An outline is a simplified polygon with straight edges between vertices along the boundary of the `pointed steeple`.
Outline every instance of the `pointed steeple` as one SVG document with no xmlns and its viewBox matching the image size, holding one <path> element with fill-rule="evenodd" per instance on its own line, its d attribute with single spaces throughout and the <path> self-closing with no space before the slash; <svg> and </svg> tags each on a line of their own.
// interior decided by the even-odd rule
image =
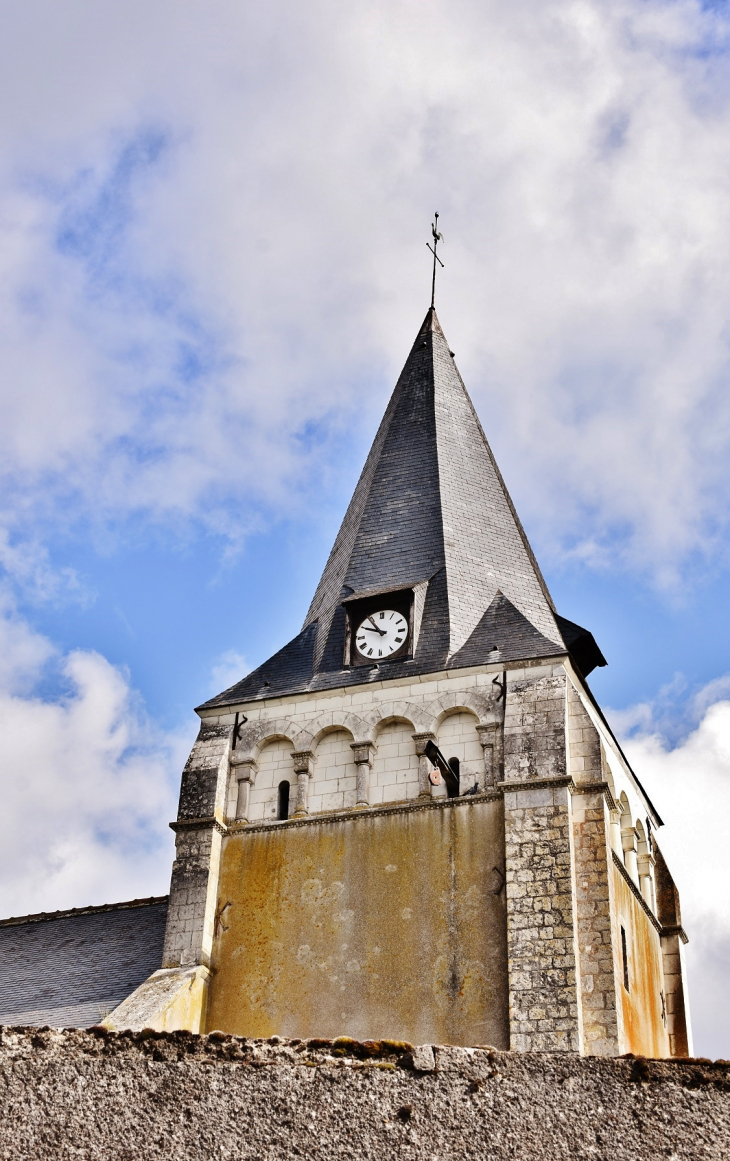
<svg viewBox="0 0 730 1161">
<path fill-rule="evenodd" d="M 448 346 L 434 309 L 429 310 L 396 386 L 306 618 L 305 626 L 317 619 L 320 627 L 317 651 L 321 657 L 329 626 L 346 587 L 352 592 L 429 580 L 440 569 L 445 568 L 449 621 L 448 655 L 453 655 L 465 644 L 499 589 L 547 639 L 562 647 L 553 604 Z"/>
<path fill-rule="evenodd" d="M 439 323 L 434 307 L 426 315 L 394 390 L 319 583 L 299 637 L 238 684 L 212 700 L 216 704 L 367 681 L 370 670 L 345 666 L 346 603 L 374 594 L 413 589 L 414 643 L 412 659 L 389 662 L 379 674 L 385 678 L 494 661 L 553 656 L 569 652 L 564 620 L 559 618 Z M 570 634 L 582 633 L 584 671 L 604 662 L 590 634 L 572 625 Z"/>
</svg>

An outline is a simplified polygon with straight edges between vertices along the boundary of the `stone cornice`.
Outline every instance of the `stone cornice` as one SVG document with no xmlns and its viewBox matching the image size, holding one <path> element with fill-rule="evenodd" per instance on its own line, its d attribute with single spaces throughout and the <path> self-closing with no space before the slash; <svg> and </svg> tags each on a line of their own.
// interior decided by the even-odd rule
<svg viewBox="0 0 730 1161">
<path fill-rule="evenodd" d="M 202 817 L 187 819 L 180 819 L 169 823 L 169 826 L 174 832 L 210 829 L 215 829 L 222 835 L 228 834 L 228 828 L 224 822 L 215 816 Z"/>
<path fill-rule="evenodd" d="M 226 833 L 231 836 L 293 827 L 335 823 L 347 821 L 432 810 L 453 809 L 501 799 L 502 794 L 494 789 L 483 793 L 451 799 L 416 799 L 404 802 L 366 808 L 353 808 L 349 810 L 313 814 L 283 821 L 247 823 L 243 822 L 231 822 L 226 829 Z"/>
<path fill-rule="evenodd" d="M 545 778 L 534 778 L 523 780 L 508 780 L 497 783 L 497 788 L 503 793 L 510 791 L 523 791 L 542 788 L 553 788 L 568 787 L 571 792 L 575 792 L 575 785 L 571 775 Z"/>
<path fill-rule="evenodd" d="M 617 809 L 616 804 L 614 799 L 608 782 L 604 781 L 595 781 L 586 783 L 577 782 L 571 789 L 571 793 L 575 794 L 590 793 L 602 793 L 608 802 L 609 809 L 613 810 Z"/>
<path fill-rule="evenodd" d="M 689 941 L 689 937 L 681 924 L 675 924 L 673 925 L 667 925 L 662 927 L 661 932 L 662 936 L 666 936 L 677 935 L 685 946 Z"/>
</svg>

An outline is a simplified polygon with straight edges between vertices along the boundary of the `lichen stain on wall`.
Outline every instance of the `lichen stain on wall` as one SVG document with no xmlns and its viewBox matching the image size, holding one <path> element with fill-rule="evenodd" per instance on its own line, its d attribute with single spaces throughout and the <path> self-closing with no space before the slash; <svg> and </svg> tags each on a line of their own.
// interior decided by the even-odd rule
<svg viewBox="0 0 730 1161">
<path fill-rule="evenodd" d="M 503 805 L 499 800 L 443 807 L 280 826 L 226 837 L 222 859 L 218 907 L 222 917 L 215 943 L 207 1027 L 248 1036 L 391 1038 L 419 1043 L 484 1044 L 508 1048 L 506 909 L 503 881 Z"/>
<path fill-rule="evenodd" d="M 629 990 L 623 984 L 620 931 L 617 931 L 616 945 L 619 957 L 618 991 L 622 1008 L 624 1033 L 622 1051 L 654 1058 L 670 1056 L 669 1038 L 662 1016 L 662 1002 L 663 978 L 659 935 L 620 873 L 614 867 L 614 875 L 617 921 L 625 929 L 628 958 Z"/>
</svg>

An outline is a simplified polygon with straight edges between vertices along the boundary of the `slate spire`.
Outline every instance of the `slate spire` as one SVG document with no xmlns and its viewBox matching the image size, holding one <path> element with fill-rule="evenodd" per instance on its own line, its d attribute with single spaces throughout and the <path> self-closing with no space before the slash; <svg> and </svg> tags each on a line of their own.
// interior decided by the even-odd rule
<svg viewBox="0 0 730 1161">
<path fill-rule="evenodd" d="M 441 569 L 445 570 L 449 631 L 448 656 L 460 651 L 500 590 L 537 630 L 560 649 L 564 646 L 556 623 L 553 603 L 491 452 L 433 307 L 427 314 L 394 391 L 305 620 L 305 627 L 317 619 L 319 625 L 317 655 L 321 658 L 330 624 L 346 588 L 352 592 L 429 580 Z"/>
<path fill-rule="evenodd" d="M 345 666 L 345 601 L 394 589 L 413 588 L 416 641 L 412 659 L 381 666 L 383 678 L 491 662 L 554 656 L 569 652 L 580 659 L 583 673 L 605 662 L 590 634 L 558 615 L 447 343 L 433 307 L 426 315 L 394 390 L 334 544 L 299 636 L 237 685 L 205 704 L 224 704 L 300 691 L 360 683 L 369 679 L 370 669 Z"/>
</svg>

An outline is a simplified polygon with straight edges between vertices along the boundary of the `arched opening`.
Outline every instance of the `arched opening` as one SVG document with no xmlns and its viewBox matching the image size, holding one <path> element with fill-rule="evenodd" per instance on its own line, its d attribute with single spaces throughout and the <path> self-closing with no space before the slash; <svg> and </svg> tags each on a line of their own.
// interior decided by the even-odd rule
<svg viewBox="0 0 730 1161">
<path fill-rule="evenodd" d="M 352 747 L 353 737 L 349 730 L 341 727 L 323 732 L 317 741 L 314 771 L 310 788 L 309 809 L 312 814 L 327 811 L 335 811 L 354 808 L 356 800 L 357 771 Z"/>
<path fill-rule="evenodd" d="M 296 777 L 293 767 L 292 755 L 294 748 L 293 743 L 287 737 L 274 735 L 266 739 L 261 746 L 257 760 L 258 770 L 250 794 L 248 816 L 249 823 L 264 820 L 275 821 L 280 817 L 279 806 L 279 785 L 284 779 L 296 790 Z"/>
<path fill-rule="evenodd" d="M 652 911 L 656 910 L 654 879 L 653 873 L 654 863 L 650 832 L 644 828 L 641 820 L 637 820 L 635 828 L 637 836 L 637 864 L 640 890 L 643 897 Z"/>
<path fill-rule="evenodd" d="M 460 795 L 472 794 L 484 789 L 486 780 L 485 763 L 485 753 L 476 729 L 477 719 L 471 711 L 458 708 L 446 713 L 438 725 L 437 734 L 437 744 L 457 777 Z M 446 785 L 435 787 L 434 797 L 444 797 L 448 795 Z"/>
<path fill-rule="evenodd" d="M 621 810 L 621 834 L 624 864 L 629 874 L 637 885 L 639 880 L 637 858 L 637 835 L 635 830 L 626 793 L 622 792 L 619 802 Z"/>
<path fill-rule="evenodd" d="M 418 798 L 419 792 L 419 760 L 413 738 L 414 727 L 411 721 L 391 718 L 379 724 L 370 782 L 370 805 Z"/>
<path fill-rule="evenodd" d="M 289 814 L 290 784 L 288 780 L 283 780 L 278 787 L 278 797 L 277 820 L 288 820 Z"/>
</svg>

